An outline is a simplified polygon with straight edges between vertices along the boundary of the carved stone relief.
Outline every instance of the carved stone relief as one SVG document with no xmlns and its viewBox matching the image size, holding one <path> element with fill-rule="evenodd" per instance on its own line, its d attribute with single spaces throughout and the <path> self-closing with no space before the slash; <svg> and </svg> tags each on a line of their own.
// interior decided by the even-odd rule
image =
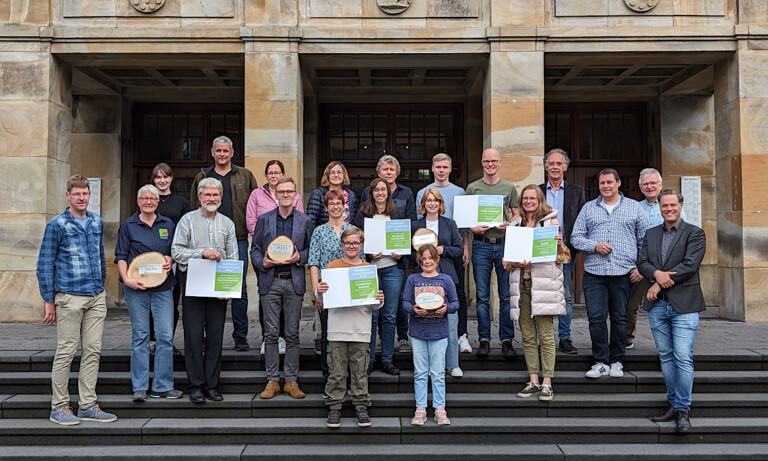
<svg viewBox="0 0 768 461">
<path fill-rule="evenodd" d="M 381 10 L 388 14 L 394 15 L 399 14 L 405 11 L 411 4 L 412 0 L 376 0 L 377 4 Z"/>
<path fill-rule="evenodd" d="M 623 0 L 626 6 L 636 12 L 643 13 L 651 10 L 658 4 L 660 0 Z"/>
<path fill-rule="evenodd" d="M 130 0 L 131 4 L 134 8 L 140 12 L 145 13 L 152 13 L 160 9 L 164 4 L 166 0 Z"/>
</svg>

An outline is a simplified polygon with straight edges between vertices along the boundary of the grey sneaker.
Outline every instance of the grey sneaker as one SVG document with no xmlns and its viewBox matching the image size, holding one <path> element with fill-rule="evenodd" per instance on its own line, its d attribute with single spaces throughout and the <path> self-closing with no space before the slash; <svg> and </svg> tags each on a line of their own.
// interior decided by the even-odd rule
<svg viewBox="0 0 768 461">
<path fill-rule="evenodd" d="M 58 424 L 67 426 L 76 425 L 80 423 L 79 419 L 74 415 L 70 406 L 68 405 L 63 405 L 51 411 L 49 420 Z"/>
<path fill-rule="evenodd" d="M 159 392 L 152 390 L 150 396 L 153 398 L 180 399 L 183 395 L 183 391 L 172 389 L 167 391 Z"/>
<path fill-rule="evenodd" d="M 139 391 L 135 391 L 132 398 L 134 403 L 135 402 L 145 402 L 147 397 L 147 395 L 146 391 L 142 390 Z"/>
<path fill-rule="evenodd" d="M 410 352 L 411 348 L 408 340 L 406 339 L 402 339 L 399 341 L 398 352 Z"/>
<path fill-rule="evenodd" d="M 372 423 L 366 408 L 360 408 L 356 410 L 355 415 L 357 422 L 358 427 L 368 427 L 372 425 Z"/>
<path fill-rule="evenodd" d="M 90 407 L 86 409 L 79 408 L 77 416 L 80 420 L 94 421 L 99 422 L 105 423 L 117 421 L 117 416 L 115 415 L 101 410 L 98 404 L 95 404 Z"/>
<path fill-rule="evenodd" d="M 516 395 L 521 398 L 528 398 L 537 395 L 539 395 L 541 391 L 541 387 L 537 384 L 530 382 L 528 382 L 526 386 L 520 391 Z"/>
<path fill-rule="evenodd" d="M 331 409 L 328 413 L 326 424 L 327 428 L 339 428 L 341 424 L 340 425 L 340 420 L 341 414 L 339 410 L 335 410 Z"/>
<path fill-rule="evenodd" d="M 538 397 L 540 401 L 549 401 L 553 399 L 554 393 L 552 387 L 548 385 L 542 385 L 540 390 L 539 397 Z"/>
</svg>

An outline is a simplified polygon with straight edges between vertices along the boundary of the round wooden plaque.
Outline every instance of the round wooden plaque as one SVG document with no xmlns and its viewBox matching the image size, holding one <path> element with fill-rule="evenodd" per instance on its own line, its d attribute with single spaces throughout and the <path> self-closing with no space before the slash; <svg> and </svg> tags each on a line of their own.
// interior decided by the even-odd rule
<svg viewBox="0 0 768 461">
<path fill-rule="evenodd" d="M 423 292 L 416 296 L 415 300 L 417 305 L 422 309 L 427 310 L 436 310 L 442 307 L 445 303 L 443 297 L 438 294 L 426 292 Z"/>
<path fill-rule="evenodd" d="M 294 252 L 294 244 L 288 236 L 281 235 L 272 240 L 268 246 L 267 253 L 268 257 L 274 261 L 279 262 L 284 262 L 292 256 Z"/>
<path fill-rule="evenodd" d="M 161 270 L 166 261 L 165 256 L 158 252 L 146 252 L 135 257 L 130 264 L 127 271 L 127 275 L 129 279 L 139 280 L 143 282 L 144 287 L 149 288 L 153 288 L 162 285 L 167 278 L 168 272 Z"/>
<path fill-rule="evenodd" d="M 420 247 L 427 244 L 431 244 L 436 247 L 438 246 L 438 236 L 431 230 L 427 228 L 421 228 L 416 230 L 413 234 L 412 241 L 412 245 L 414 250 L 418 251 Z"/>
</svg>

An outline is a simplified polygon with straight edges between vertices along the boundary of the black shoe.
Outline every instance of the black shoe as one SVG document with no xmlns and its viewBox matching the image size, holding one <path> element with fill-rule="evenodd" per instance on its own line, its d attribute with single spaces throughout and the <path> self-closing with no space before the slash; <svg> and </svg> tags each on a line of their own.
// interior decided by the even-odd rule
<svg viewBox="0 0 768 461">
<path fill-rule="evenodd" d="M 208 400 L 215 401 L 223 401 L 224 399 L 222 395 L 214 388 L 210 389 L 206 389 L 204 392 L 205 396 Z"/>
<path fill-rule="evenodd" d="M 676 418 L 676 413 L 674 407 L 669 406 L 663 414 L 649 418 L 653 422 L 667 422 L 672 421 Z"/>
<path fill-rule="evenodd" d="M 370 376 L 374 371 L 375 366 L 375 362 L 371 361 L 369 364 L 369 366 L 367 372 L 368 376 Z"/>
<path fill-rule="evenodd" d="M 177 348 L 174 345 L 173 350 L 173 356 L 176 357 L 182 358 L 183 357 L 183 353 Z"/>
<path fill-rule="evenodd" d="M 355 416 L 357 421 L 357 425 L 360 427 L 368 427 L 372 425 L 372 423 L 366 408 L 360 408 L 356 410 Z M 330 419 L 330 414 L 329 417 Z"/>
<path fill-rule="evenodd" d="M 315 339 L 314 342 L 314 351 L 316 355 L 320 356 L 322 351 L 321 350 L 321 340 L 319 339 Z"/>
<path fill-rule="evenodd" d="M 676 411 L 675 418 L 676 431 L 679 433 L 687 433 L 691 431 L 691 426 L 688 412 L 684 411 Z"/>
<path fill-rule="evenodd" d="M 193 390 L 189 390 L 189 397 L 190 401 L 194 403 L 199 404 L 205 403 L 206 399 L 202 391 L 203 390 L 197 389 Z"/>
<path fill-rule="evenodd" d="M 489 355 L 490 351 L 490 342 L 487 340 L 481 340 L 480 343 L 479 347 L 476 354 L 479 357 L 486 357 Z"/>
<path fill-rule="evenodd" d="M 510 359 L 516 357 L 516 353 L 513 347 L 512 342 L 511 340 L 507 340 L 502 342 L 502 353 L 505 358 L 506 359 Z"/>
<path fill-rule="evenodd" d="M 383 372 L 389 375 L 398 375 L 400 374 L 400 370 L 391 362 L 383 362 L 381 368 Z"/>
<path fill-rule="evenodd" d="M 235 338 L 235 350 L 238 351 L 248 351 L 250 348 L 247 339 L 238 337 L 239 338 Z"/>
<path fill-rule="evenodd" d="M 326 425 L 329 428 L 340 428 L 340 419 L 341 415 L 339 410 L 335 410 L 331 409 L 328 413 Z"/>
<path fill-rule="evenodd" d="M 559 349 L 564 353 L 573 355 L 578 353 L 578 349 L 574 346 L 573 345 L 572 340 L 568 339 L 564 339 L 559 342 Z"/>
</svg>

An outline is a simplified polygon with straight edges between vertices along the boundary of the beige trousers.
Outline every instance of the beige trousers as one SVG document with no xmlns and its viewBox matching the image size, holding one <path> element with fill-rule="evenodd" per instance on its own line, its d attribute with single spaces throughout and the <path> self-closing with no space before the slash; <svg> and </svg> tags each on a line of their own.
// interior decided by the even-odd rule
<svg viewBox="0 0 768 461">
<path fill-rule="evenodd" d="M 524 354 L 529 374 L 537 374 L 541 371 L 543 378 L 554 378 L 554 373 L 556 352 L 553 328 L 553 322 L 554 316 L 541 316 L 531 317 L 532 310 L 531 303 L 531 280 L 524 280 L 521 291 L 520 314 L 518 322 L 523 339 Z M 537 339 L 541 346 L 541 361 L 539 361 L 539 353 Z"/>
</svg>

